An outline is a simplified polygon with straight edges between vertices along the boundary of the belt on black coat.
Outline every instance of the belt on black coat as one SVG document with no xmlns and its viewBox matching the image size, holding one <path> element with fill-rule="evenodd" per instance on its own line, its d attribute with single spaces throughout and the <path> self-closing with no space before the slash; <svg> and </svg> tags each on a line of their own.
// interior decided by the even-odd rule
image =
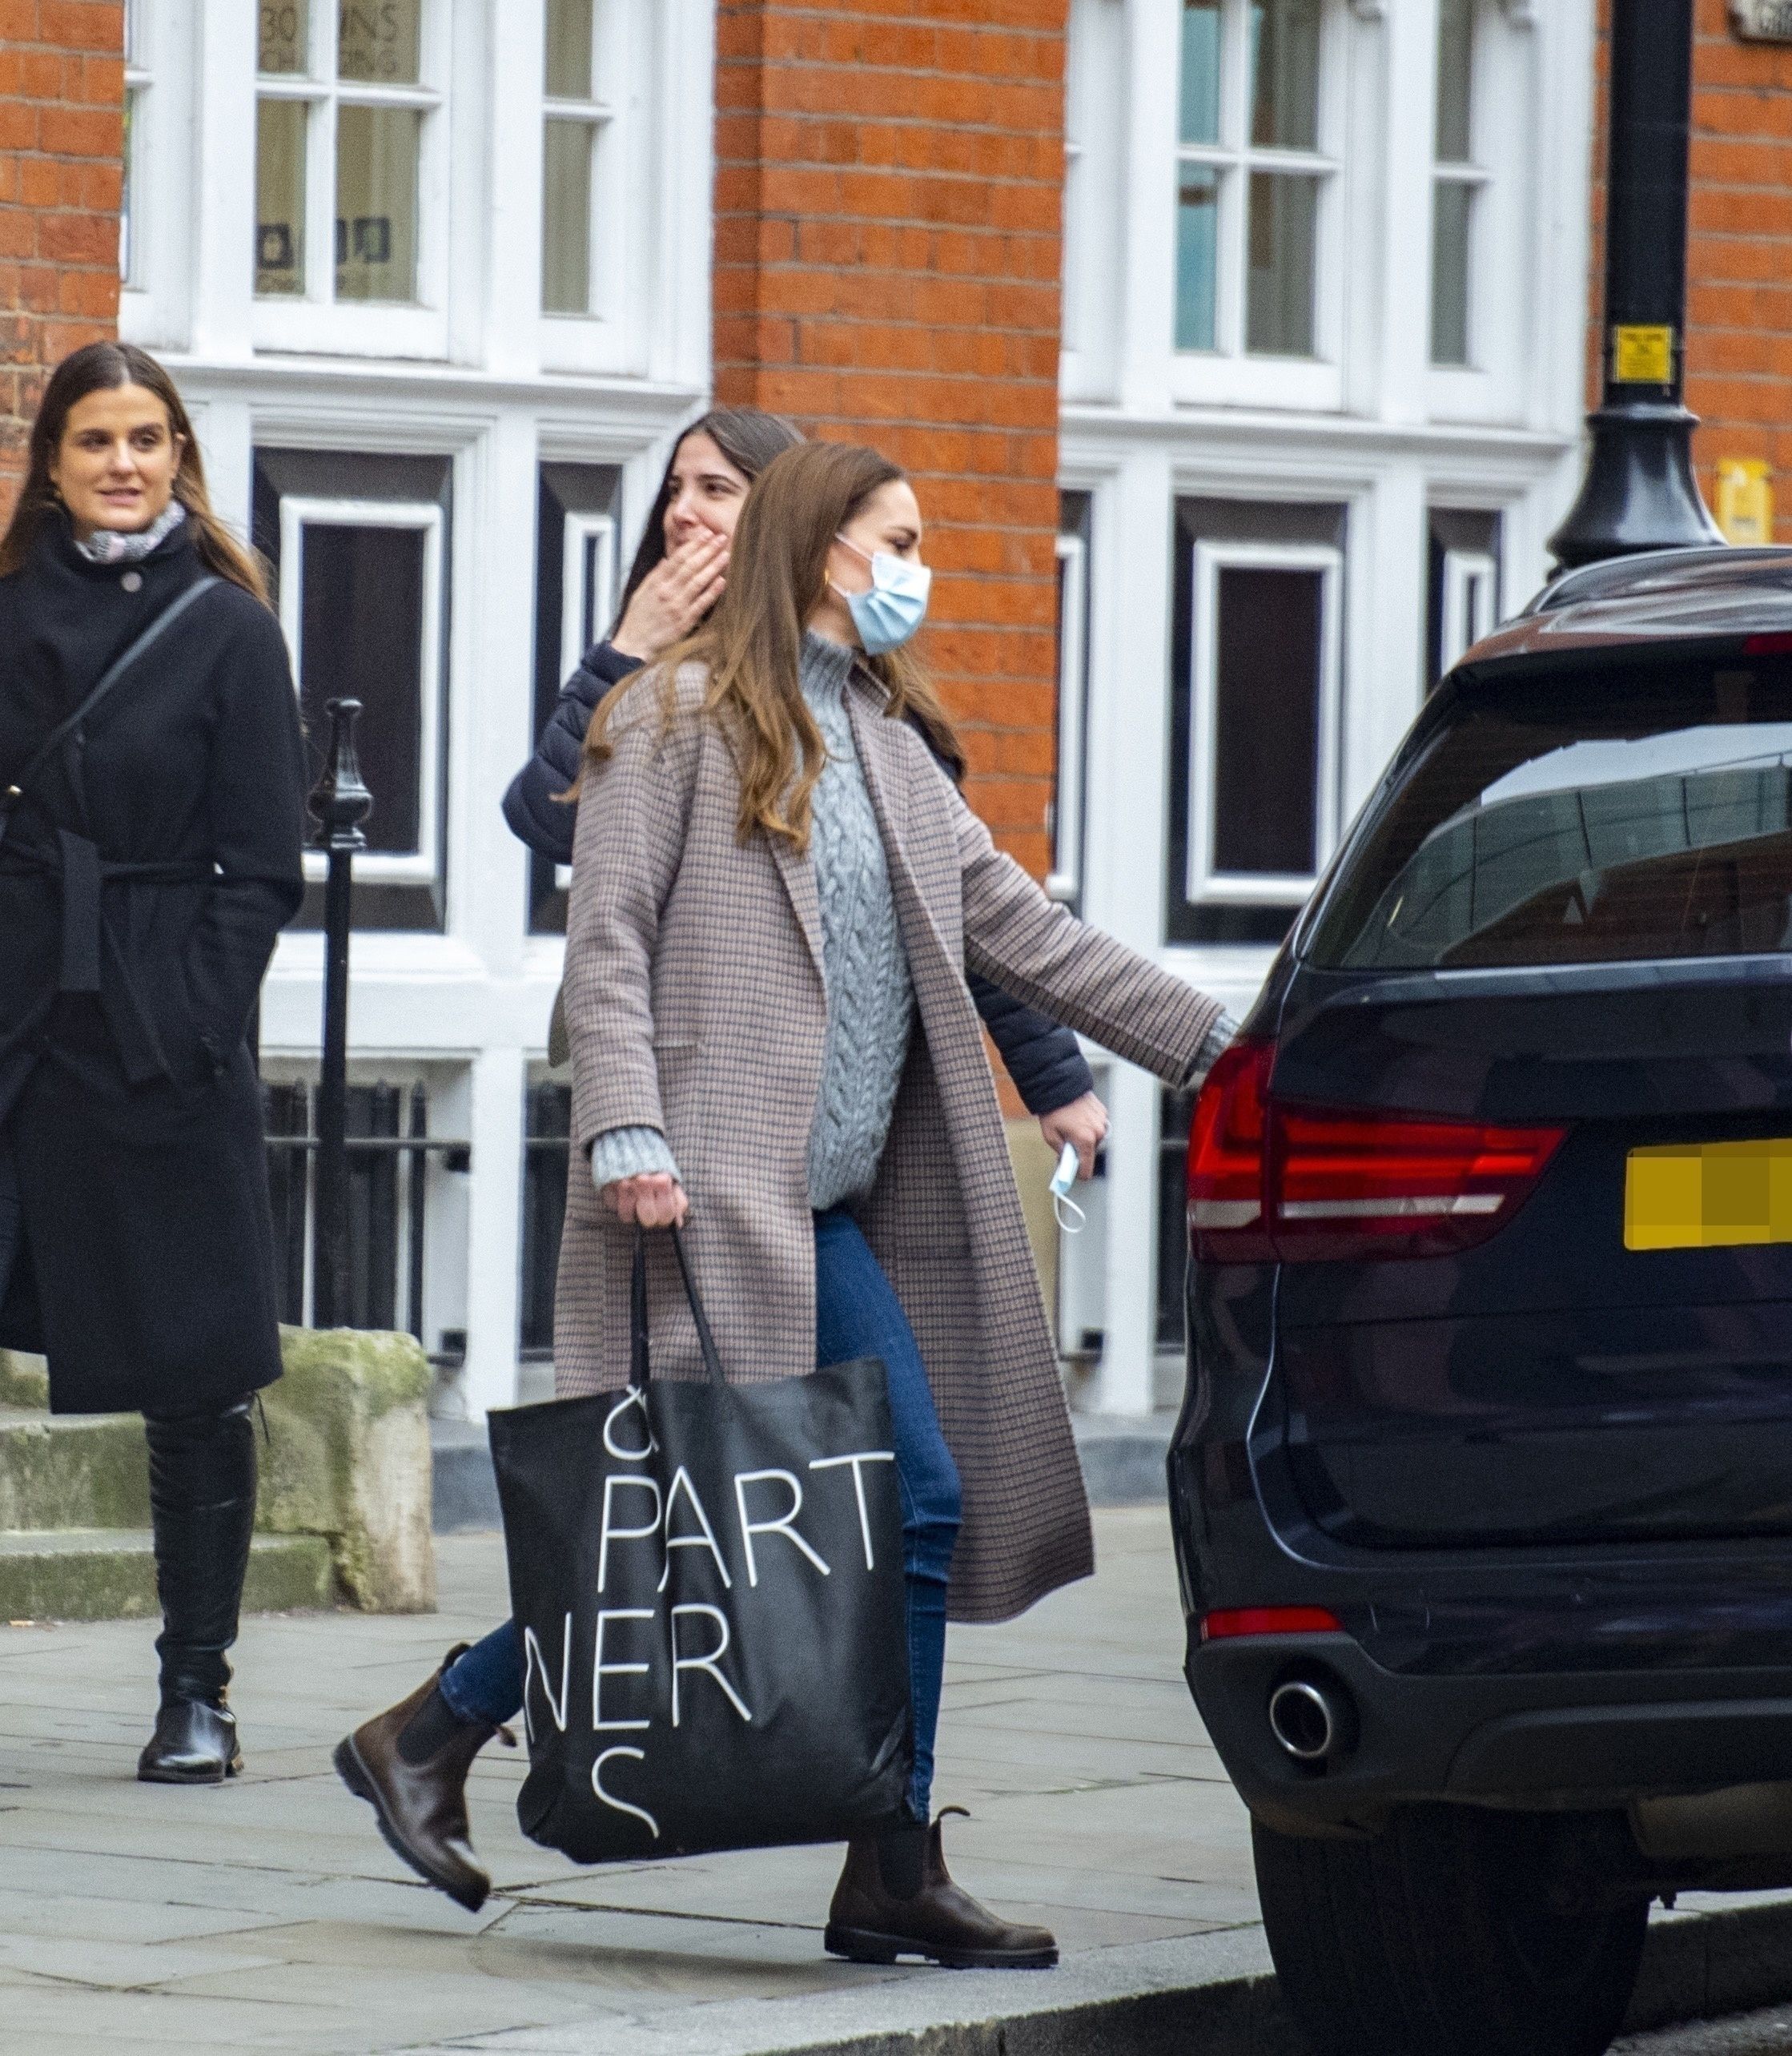
<svg viewBox="0 0 1792 2056">
<path fill-rule="evenodd" d="M 104 859 L 94 841 L 66 831 L 58 831 L 58 847 L 8 845 L 0 853 L 0 874 L 9 872 L 59 877 L 62 891 L 61 959 L 58 990 L 63 993 L 97 993 L 100 991 L 103 927 L 103 888 L 115 883 L 170 887 L 210 883 L 217 875 L 213 864 L 197 860 L 127 861 Z"/>
</svg>

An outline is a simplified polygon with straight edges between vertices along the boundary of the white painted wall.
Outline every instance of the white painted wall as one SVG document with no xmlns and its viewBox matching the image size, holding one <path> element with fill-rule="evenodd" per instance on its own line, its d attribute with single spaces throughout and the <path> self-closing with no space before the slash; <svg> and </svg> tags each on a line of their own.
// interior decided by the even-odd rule
<svg viewBox="0 0 1792 2056">
<path fill-rule="evenodd" d="M 1428 505 L 1501 511 L 1506 606 L 1520 605 L 1546 573 L 1545 538 L 1571 500 L 1580 468 L 1593 87 L 1593 0 L 1482 0 L 1478 29 L 1476 150 L 1490 173 L 1475 284 L 1478 368 L 1445 372 L 1429 366 L 1430 191 L 1436 38 L 1436 0 L 1328 0 L 1324 130 L 1340 160 L 1320 279 L 1319 365 L 1177 355 L 1172 339 L 1179 0 L 1073 0 L 1071 123 L 1077 159 L 1066 231 L 1072 243 L 1063 382 L 1062 483 L 1094 493 L 1085 914 L 1244 1013 L 1268 968 L 1269 948 L 1167 944 L 1172 505 L 1179 493 L 1283 502 L 1344 502 L 1348 509 L 1341 799 L 1348 823 L 1419 707 L 1424 681 Z M 1088 1233 L 1063 1246 L 1067 1291 L 1107 1344 L 1087 1403 L 1111 1413 L 1147 1411 L 1154 1400 L 1159 1087 L 1139 1071 L 1117 1063 L 1103 1076 L 1114 1117 L 1105 1204 Z"/>
<path fill-rule="evenodd" d="M 143 0 L 140 282 L 126 293 L 121 327 L 167 360 L 195 407 L 220 506 L 246 525 L 255 445 L 448 454 L 455 465 L 448 921 L 443 935 L 360 935 L 355 942 L 352 1044 L 361 1076 L 428 1072 L 440 1121 L 474 1141 L 475 1172 L 432 1211 L 432 1325 L 468 1327 L 466 1373 L 447 1400 L 476 1415 L 515 1396 L 524 1083 L 542 1056 L 561 946 L 525 930 L 526 854 L 500 820 L 500 796 L 532 742 L 536 467 L 544 457 L 622 465 L 624 542 L 631 544 L 673 435 L 709 385 L 713 0 L 616 0 L 615 138 L 605 139 L 618 213 L 599 242 L 612 270 L 591 322 L 545 321 L 539 310 L 541 62 L 540 10 L 504 0 L 436 0 L 432 46 L 452 147 L 427 154 L 424 287 L 430 311 L 308 308 L 292 321 L 253 299 L 255 9 L 241 0 Z M 1434 372 L 1426 361 L 1434 0 L 1328 0 L 1324 147 L 1338 167 L 1326 201 L 1320 361 L 1305 366 L 1177 356 L 1171 348 L 1179 0 L 1073 0 L 1063 482 L 1093 493 L 1085 911 L 1243 1012 L 1268 966 L 1267 949 L 1166 947 L 1171 503 L 1178 493 L 1348 504 L 1340 793 L 1348 815 L 1407 725 L 1421 694 L 1427 501 L 1501 511 L 1509 605 L 1541 579 L 1545 539 L 1578 475 L 1593 0 L 1482 0 L 1481 131 L 1493 196 L 1478 289 L 1485 360 L 1475 372 Z M 1087 1234 L 1064 1249 L 1068 1286 L 1107 1332 L 1093 1403 L 1119 1414 L 1144 1411 L 1153 1397 L 1158 1087 L 1118 1064 L 1103 1069 L 1115 1117 L 1108 1189 Z M 320 1008 L 319 939 L 283 939 L 266 992 L 263 1048 L 276 1075 L 315 1056 Z"/>
<path fill-rule="evenodd" d="M 216 501 L 239 528 L 248 525 L 251 452 L 259 442 L 326 450 L 448 454 L 454 463 L 447 922 L 442 935 L 359 933 L 353 942 L 351 1036 L 356 1076 L 430 1078 L 436 1130 L 471 1138 L 475 1171 L 468 1181 L 432 1171 L 428 1338 L 444 1326 L 468 1329 L 466 1370 L 444 1402 L 476 1416 L 516 1397 L 524 1092 L 530 1065 L 541 1063 L 562 945 L 526 932 L 527 855 L 499 811 L 504 789 L 533 745 L 537 465 L 546 457 L 622 465 L 624 533 L 631 547 L 676 429 L 702 404 L 709 384 L 713 0 L 605 0 L 618 31 L 612 183 L 598 200 L 617 215 L 598 242 L 613 263 L 590 321 L 544 319 L 540 308 L 541 10 L 499 0 L 432 0 L 429 27 L 447 147 L 425 150 L 424 308 L 287 307 L 253 299 L 255 9 L 242 0 L 145 0 L 142 288 L 125 294 L 123 332 L 159 352 L 195 408 Z M 321 938 L 301 933 L 282 938 L 264 996 L 262 1046 L 271 1074 L 294 1076 L 315 1057 L 321 1012 Z"/>
</svg>

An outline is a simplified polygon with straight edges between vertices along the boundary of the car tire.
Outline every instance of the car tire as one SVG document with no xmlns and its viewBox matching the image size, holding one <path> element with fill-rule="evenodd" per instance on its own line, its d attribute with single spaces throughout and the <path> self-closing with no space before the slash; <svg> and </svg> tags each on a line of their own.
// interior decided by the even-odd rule
<svg viewBox="0 0 1792 2056">
<path fill-rule="evenodd" d="M 1563 1817 L 1433 1806 L 1399 1813 L 1383 1833 L 1364 1840 L 1297 1838 L 1253 1823 L 1256 1873 L 1269 1949 L 1288 2004 L 1318 2056 L 1601 2056 L 1620 2028 L 1637 1977 L 1649 1909 L 1646 1897 L 1588 1911 L 1564 1910 L 1549 1894 L 1549 1842 L 1564 1833 Z"/>
</svg>

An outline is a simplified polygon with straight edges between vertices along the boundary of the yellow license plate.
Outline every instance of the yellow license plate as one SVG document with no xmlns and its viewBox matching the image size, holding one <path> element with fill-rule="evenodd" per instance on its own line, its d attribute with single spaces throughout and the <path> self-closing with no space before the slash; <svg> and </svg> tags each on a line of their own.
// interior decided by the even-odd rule
<svg viewBox="0 0 1792 2056">
<path fill-rule="evenodd" d="M 1633 1251 L 1792 1242 L 1792 1137 L 1757 1141 L 1668 1145 L 1633 1149 L 1629 1153 L 1625 1181 L 1625 1243 Z"/>
</svg>

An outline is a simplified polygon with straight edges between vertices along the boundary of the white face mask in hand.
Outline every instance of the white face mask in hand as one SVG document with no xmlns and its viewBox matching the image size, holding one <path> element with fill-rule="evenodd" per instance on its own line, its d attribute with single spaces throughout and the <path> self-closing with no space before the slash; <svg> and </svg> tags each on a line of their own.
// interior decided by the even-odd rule
<svg viewBox="0 0 1792 2056">
<path fill-rule="evenodd" d="M 1049 1185 L 1055 1216 L 1062 1231 L 1067 1234 L 1080 1233 L 1086 1225 L 1087 1217 L 1084 1209 L 1068 1197 L 1079 1172 L 1079 1157 L 1075 1143 L 1066 1143 Z"/>
</svg>

